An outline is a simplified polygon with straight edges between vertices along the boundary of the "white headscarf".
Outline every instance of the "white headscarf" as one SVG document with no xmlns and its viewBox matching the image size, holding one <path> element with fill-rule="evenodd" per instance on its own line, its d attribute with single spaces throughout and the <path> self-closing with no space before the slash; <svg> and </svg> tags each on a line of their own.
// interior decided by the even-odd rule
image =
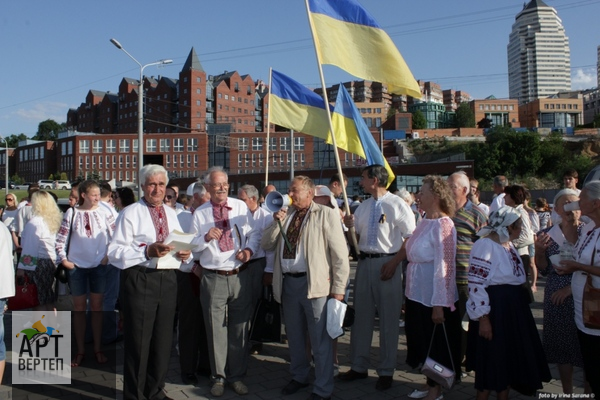
<svg viewBox="0 0 600 400">
<path fill-rule="evenodd" d="M 504 243 L 510 240 L 507 227 L 511 225 L 521 217 L 520 213 L 515 208 L 508 206 L 503 206 L 490 214 L 487 225 L 480 229 L 476 234 L 480 237 L 484 237 L 495 231 L 498 234 L 500 242 Z"/>
</svg>

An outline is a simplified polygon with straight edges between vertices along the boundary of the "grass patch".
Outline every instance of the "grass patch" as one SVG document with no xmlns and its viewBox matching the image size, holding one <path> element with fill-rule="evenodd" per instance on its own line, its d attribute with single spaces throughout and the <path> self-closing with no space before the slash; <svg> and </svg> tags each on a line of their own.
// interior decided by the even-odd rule
<svg viewBox="0 0 600 400">
<path fill-rule="evenodd" d="M 47 190 L 48 192 L 52 192 L 57 195 L 58 198 L 68 198 L 70 193 L 70 190 Z M 9 190 L 9 193 L 12 193 L 16 195 L 19 202 L 24 198 L 27 197 L 27 190 Z M 5 204 L 5 190 L 2 190 L 2 195 L 0 198 L 0 207 L 4 208 Z"/>
</svg>

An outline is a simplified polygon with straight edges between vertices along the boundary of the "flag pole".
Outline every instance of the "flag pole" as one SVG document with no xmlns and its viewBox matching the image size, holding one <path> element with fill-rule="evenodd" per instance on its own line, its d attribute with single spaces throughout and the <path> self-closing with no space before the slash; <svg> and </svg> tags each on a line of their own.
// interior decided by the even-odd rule
<svg viewBox="0 0 600 400">
<path fill-rule="evenodd" d="M 270 135 L 270 110 L 268 110 L 267 117 L 267 123 L 266 149 L 265 172 L 265 182 L 264 187 L 268 186 L 269 165 Z M 269 80 L 268 93 L 269 105 L 270 103 L 270 99 L 272 83 L 272 66 L 269 69 Z"/>
<path fill-rule="evenodd" d="M 314 29 L 312 18 L 310 11 L 308 0 L 305 0 L 305 4 L 313 41 L 320 77 L 323 94 L 323 98 L 331 136 L 332 144 L 335 150 L 334 153 L 336 164 L 341 185 L 346 215 L 351 215 L 344 179 L 344 175 L 342 171 L 340 157 L 339 159 L 338 149 L 334 132 L 329 101 L 320 56 L 318 50 L 318 39 Z M 356 254 L 359 255 L 358 243 L 354 227 L 349 228 L 352 244 L 356 250 Z"/>
</svg>

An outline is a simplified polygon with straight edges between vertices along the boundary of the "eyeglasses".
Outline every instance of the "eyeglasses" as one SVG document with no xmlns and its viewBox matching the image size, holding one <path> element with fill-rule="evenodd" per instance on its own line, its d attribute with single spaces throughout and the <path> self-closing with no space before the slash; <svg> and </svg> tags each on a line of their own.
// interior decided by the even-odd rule
<svg viewBox="0 0 600 400">
<path fill-rule="evenodd" d="M 12 198 L 5 198 L 5 201 L 14 201 L 14 199 Z"/>
<path fill-rule="evenodd" d="M 171 195 L 167 195 L 164 197 L 168 200 L 171 200 L 175 197 Z"/>
<path fill-rule="evenodd" d="M 218 183 L 214 184 L 210 184 L 211 187 L 215 189 L 222 188 L 229 188 L 230 185 L 227 183 Z"/>
</svg>

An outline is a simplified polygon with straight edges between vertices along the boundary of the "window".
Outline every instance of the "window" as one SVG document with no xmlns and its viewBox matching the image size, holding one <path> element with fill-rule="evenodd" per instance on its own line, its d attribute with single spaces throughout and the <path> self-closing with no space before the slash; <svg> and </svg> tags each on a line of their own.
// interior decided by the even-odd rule
<svg viewBox="0 0 600 400">
<path fill-rule="evenodd" d="M 89 140 L 80 140 L 79 145 L 79 152 L 82 153 L 89 153 Z"/>
<path fill-rule="evenodd" d="M 183 152 L 184 150 L 184 143 L 183 138 L 177 138 L 173 139 L 173 151 L 176 152 Z M 183 163 L 183 158 L 182 161 Z"/>
<path fill-rule="evenodd" d="M 303 137 L 295 137 L 294 140 L 294 151 L 304 151 L 305 145 L 305 138 Z"/>
<path fill-rule="evenodd" d="M 198 150 L 198 139 L 196 138 L 188 138 L 187 141 L 187 151 L 190 152 L 194 152 Z"/>
<path fill-rule="evenodd" d="M 224 99 L 227 100 L 229 99 L 229 95 L 225 94 Z"/>
<path fill-rule="evenodd" d="M 201 89 L 197 88 L 196 91 L 197 94 L 201 94 Z"/>
<path fill-rule="evenodd" d="M 130 151 L 130 147 L 129 143 L 130 143 L 129 139 L 119 139 L 119 151 L 122 153 L 127 153 Z"/>
<path fill-rule="evenodd" d="M 173 155 L 173 167 L 177 167 L 178 160 L 178 156 L 177 155 Z"/>
<path fill-rule="evenodd" d="M 138 139 L 134 139 L 132 140 L 133 146 L 133 152 L 136 153 L 138 152 Z"/>
<path fill-rule="evenodd" d="M 190 168 L 191 166 L 191 154 L 187 154 L 187 167 Z"/>
<path fill-rule="evenodd" d="M 242 166 L 242 162 L 243 158 L 241 153 L 238 153 L 238 168 L 241 168 Z"/>
<path fill-rule="evenodd" d="M 160 151 L 163 152 L 169 152 L 170 150 L 170 139 L 166 138 L 164 138 L 159 140 Z"/>
<path fill-rule="evenodd" d="M 231 101 L 235 102 L 236 100 L 235 96 L 231 96 Z"/>
<path fill-rule="evenodd" d="M 126 168 L 130 168 L 130 155 L 126 155 Z"/>
<path fill-rule="evenodd" d="M 117 165 L 116 164 L 116 157 L 114 154 L 112 157 L 112 168 L 115 169 L 116 169 Z"/>
<path fill-rule="evenodd" d="M 248 151 L 249 139 L 250 138 L 238 138 L 238 147 L 239 151 Z"/>
<path fill-rule="evenodd" d="M 92 140 L 92 152 L 95 153 L 101 153 L 102 151 L 103 143 L 102 145 L 102 140 Z"/>
<path fill-rule="evenodd" d="M 123 155 L 120 155 L 119 158 L 119 168 L 123 168 Z"/>
<path fill-rule="evenodd" d="M 146 139 L 146 151 L 149 152 L 156 152 L 157 143 L 156 139 Z"/>
<path fill-rule="evenodd" d="M 283 137 L 281 138 L 280 139 L 280 150 L 290 150 L 290 142 L 289 138 Z"/>
<path fill-rule="evenodd" d="M 270 138 L 270 144 L 269 149 L 270 151 L 274 151 L 277 150 L 277 138 Z"/>
<path fill-rule="evenodd" d="M 263 149 L 263 143 L 262 138 L 258 138 L 254 137 L 256 138 L 252 138 L 252 150 L 255 151 L 262 151 Z"/>
</svg>

